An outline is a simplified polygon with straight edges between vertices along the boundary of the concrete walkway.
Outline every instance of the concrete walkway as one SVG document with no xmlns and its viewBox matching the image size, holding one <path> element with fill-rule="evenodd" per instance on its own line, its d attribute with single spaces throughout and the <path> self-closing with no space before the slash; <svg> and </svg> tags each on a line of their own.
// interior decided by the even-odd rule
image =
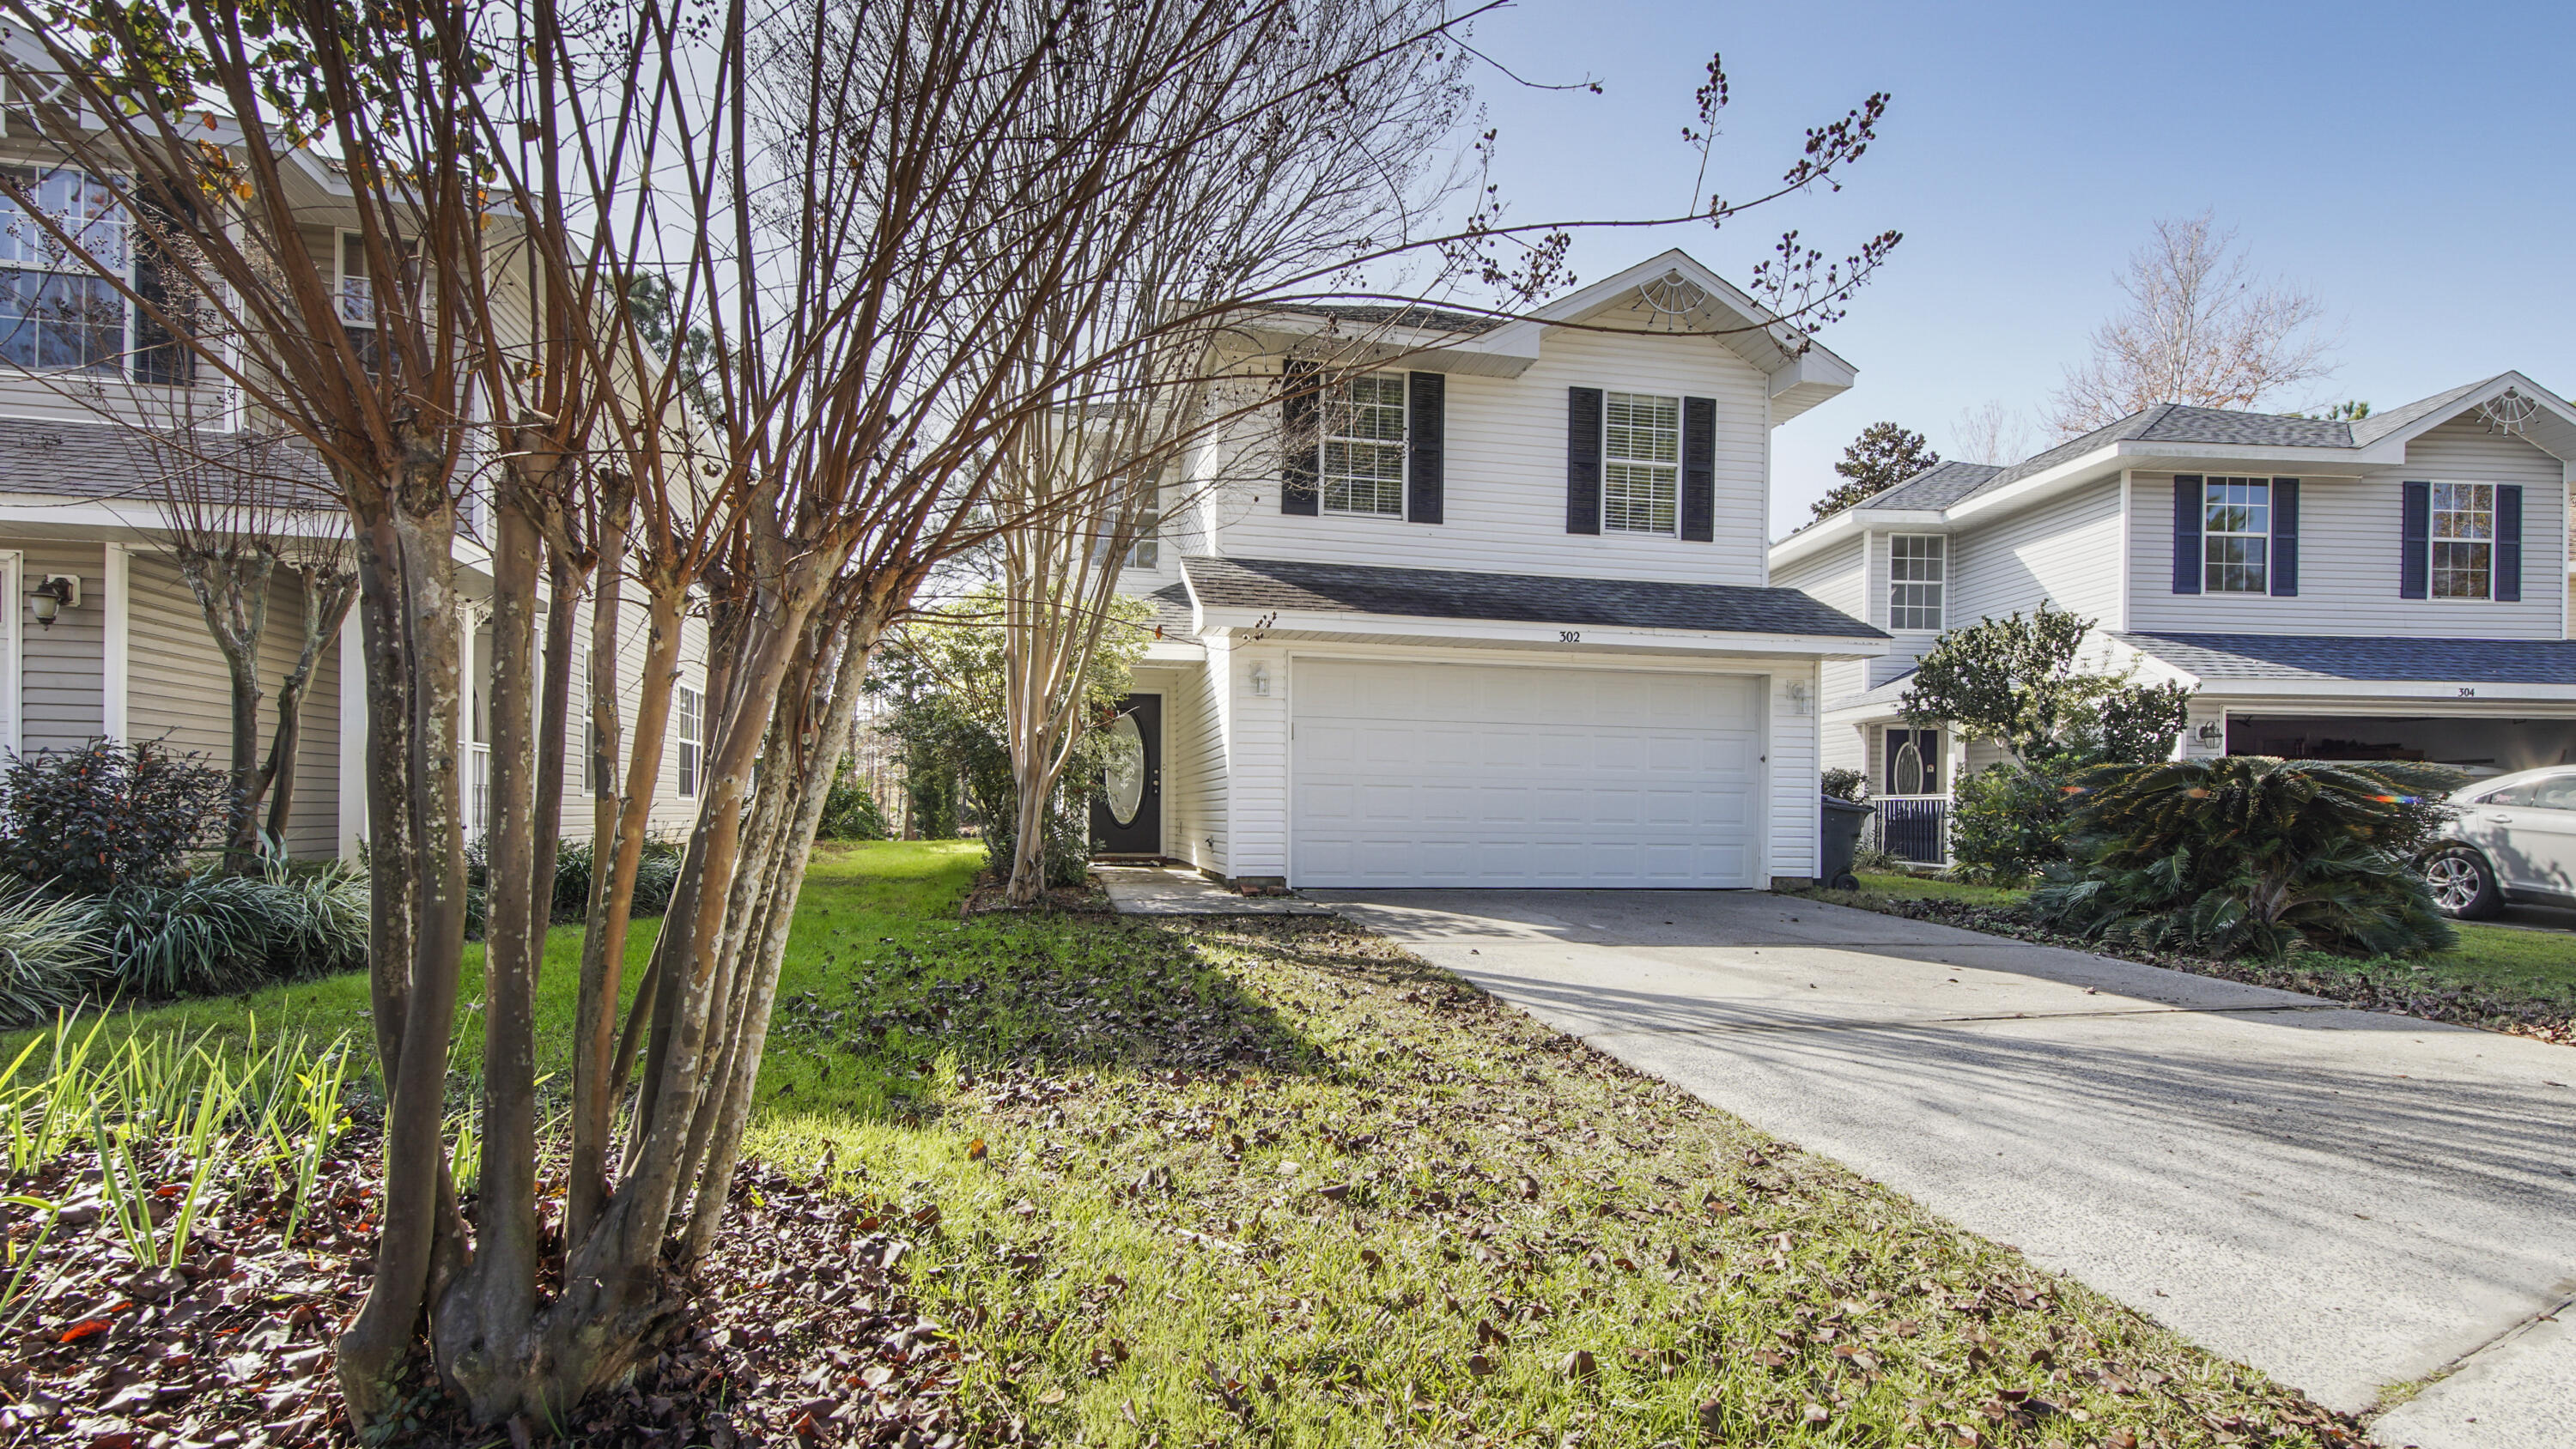
<svg viewBox="0 0 2576 1449">
<path fill-rule="evenodd" d="M 1104 865 L 1094 867 L 1118 914 L 1149 916 L 1271 915 L 1332 915 L 1332 908 L 1293 896 L 1247 896 L 1228 890 L 1195 871 L 1177 867 L 1148 865 Z"/>
<path fill-rule="evenodd" d="M 1549 1022 L 1800 1145 L 1828 1156 L 2339 1409 L 2366 1412 L 2394 1388 L 2449 1374 L 2376 1422 L 2380 1441 L 2436 1449 L 2561 1449 L 2576 1444 L 2576 1310 L 2552 1319 L 2576 1297 L 2576 1051 L 1866 912 L 1750 892 L 1311 892 Z"/>
</svg>

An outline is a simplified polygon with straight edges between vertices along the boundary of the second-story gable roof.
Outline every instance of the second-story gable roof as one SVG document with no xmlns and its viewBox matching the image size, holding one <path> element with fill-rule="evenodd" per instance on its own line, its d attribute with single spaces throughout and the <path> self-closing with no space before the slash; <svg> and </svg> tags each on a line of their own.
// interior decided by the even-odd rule
<svg viewBox="0 0 2576 1449">
<path fill-rule="evenodd" d="M 2325 419 L 2163 403 L 2136 412 L 2004 467 L 1946 462 L 1807 525 L 1773 545 L 1775 567 L 1819 544 L 1821 539 L 1871 513 L 1943 511 L 1973 504 L 1977 511 L 2013 485 L 2099 457 L 2097 465 L 2075 470 L 2087 477 L 2155 460 L 2162 444 L 2179 450 L 2162 461 L 2207 455 L 2223 462 L 2226 448 L 2278 458 L 2284 468 L 2296 468 L 2302 454 L 2331 470 L 2398 463 L 2406 440 L 2512 392 L 2535 408 L 2524 435 L 2534 445 L 2565 461 L 2576 462 L 2576 408 L 2517 372 L 2505 372 L 2357 420 Z"/>
<path fill-rule="evenodd" d="M 107 501 L 130 499 L 151 504 L 160 501 L 163 472 L 187 445 L 152 443 L 134 428 L 105 421 L 0 417 L 0 495 L 31 495 Z M 336 508 L 329 479 L 309 453 L 290 445 L 267 450 L 261 466 L 285 471 L 285 480 L 309 490 L 313 508 L 324 510 Z M 240 435 L 201 430 L 202 447 L 212 454 Z"/>
</svg>

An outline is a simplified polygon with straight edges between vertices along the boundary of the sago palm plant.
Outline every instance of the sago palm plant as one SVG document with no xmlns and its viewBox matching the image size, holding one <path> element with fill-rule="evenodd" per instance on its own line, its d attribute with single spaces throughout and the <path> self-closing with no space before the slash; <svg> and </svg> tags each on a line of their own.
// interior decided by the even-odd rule
<svg viewBox="0 0 2576 1449">
<path fill-rule="evenodd" d="M 2410 955 L 2445 949 L 2457 942 L 2411 862 L 2448 813 L 2441 798 L 2459 777 L 2443 767 L 2398 762 L 2365 764 L 2233 756 L 2095 769 L 2084 774 L 2073 863 L 2053 868 L 2032 902 L 2040 918 L 2096 938 L 2164 948 L 2277 957 L 2304 943 L 2344 953 Z"/>
</svg>

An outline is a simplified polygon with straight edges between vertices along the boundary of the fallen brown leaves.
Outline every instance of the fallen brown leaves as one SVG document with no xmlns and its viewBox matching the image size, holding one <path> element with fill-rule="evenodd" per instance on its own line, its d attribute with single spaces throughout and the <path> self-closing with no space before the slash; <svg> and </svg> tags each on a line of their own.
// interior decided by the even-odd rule
<svg viewBox="0 0 2576 1449">
<path fill-rule="evenodd" d="M 352 1443 L 336 1399 L 330 1341 L 363 1297 L 372 1242 L 374 1133 L 363 1125 L 344 1134 L 325 1166 L 321 1204 L 290 1246 L 278 1241 L 281 1205 L 258 1184 L 224 1199 L 176 1267 L 139 1270 L 100 1212 L 94 1157 L 69 1153 L 17 1185 L 69 1205 L 29 1275 L 30 1291 L 0 1348 L 0 1445 L 76 1445 L 89 1449 L 303 1449 Z M 919 1449 L 1020 1442 L 1021 1425 L 968 1412 L 956 1394 L 965 1357 L 946 1328 L 921 1316 L 900 1267 L 916 1235 L 936 1227 L 936 1209 L 861 1198 L 749 1163 L 735 1182 L 733 1225 L 693 1286 L 683 1329 L 621 1390 L 585 1403 L 559 1442 L 584 1446 L 899 1445 Z M 422 1370 L 390 1442 L 422 1446 L 489 1446 L 516 1438 L 456 1422 Z M 13 1207 L 8 1240 L 22 1252 L 36 1224 Z"/>
</svg>

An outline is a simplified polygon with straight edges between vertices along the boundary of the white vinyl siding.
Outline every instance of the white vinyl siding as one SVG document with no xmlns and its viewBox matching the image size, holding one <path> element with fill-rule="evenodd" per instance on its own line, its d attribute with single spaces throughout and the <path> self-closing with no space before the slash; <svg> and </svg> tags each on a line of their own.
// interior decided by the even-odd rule
<svg viewBox="0 0 2576 1449">
<path fill-rule="evenodd" d="M 1612 391 L 1605 393 L 1602 480 L 1602 528 L 1609 533 L 1674 534 L 1677 530 L 1679 482 L 1680 398 Z"/>
<path fill-rule="evenodd" d="M 1951 596 L 1946 622 L 1953 628 L 2033 610 L 2043 601 L 2091 620 L 2105 629 L 2117 629 L 2120 604 L 2120 487 L 2117 479 L 2104 479 L 1999 519 L 1976 519 L 1951 534 Z"/>
<path fill-rule="evenodd" d="M 1854 537 L 1815 552 L 1784 567 L 1771 578 L 1772 585 L 1798 589 L 1823 604 L 1867 623 L 1864 577 L 1864 537 Z M 1820 670 L 1819 699 L 1825 704 L 1870 688 L 1869 676 L 1876 662 L 1871 660 L 1826 661 Z M 1829 731 L 1829 749 L 1838 748 L 1831 737 L 1836 731 Z"/>
<path fill-rule="evenodd" d="M 1946 586 L 1947 540 L 1941 535 L 1891 535 L 1888 628 L 1892 631 L 1940 631 L 1944 626 L 1944 594 Z"/>
<path fill-rule="evenodd" d="M 0 541 L 0 546 L 21 551 L 19 595 L 7 604 L 18 613 L 20 750 L 76 749 L 99 735 L 103 729 L 104 549 L 101 543 L 42 539 Z M 79 576 L 83 605 L 64 609 L 51 627 L 37 625 L 28 607 L 27 592 L 48 575 Z"/>
<path fill-rule="evenodd" d="M 1241 442 L 1211 444 L 1194 464 L 1190 489 L 1206 495 L 1204 513 L 1218 533 L 1203 550 L 1241 557 L 1409 567 L 1438 567 L 1548 576 L 1748 585 L 1767 583 L 1765 519 L 1770 397 L 1765 375 L 1717 345 L 1675 345 L 1683 339 L 1568 331 L 1549 335 L 1541 358 L 1516 379 L 1451 372 L 1446 379 L 1444 523 L 1436 525 L 1379 518 L 1281 515 L 1275 441 L 1268 456 Z M 1714 473 L 1716 540 L 1708 543 L 1647 535 L 1597 536 L 1566 532 L 1567 389 L 1613 385 L 1660 394 L 1710 397 L 1716 402 Z"/>
<path fill-rule="evenodd" d="M 2296 597 L 2172 593 L 2172 475 L 2136 474 L 2131 535 L 2129 629 L 2145 631 L 2502 638 L 2564 638 L 2568 527 L 2563 464 L 2532 445 L 2468 419 L 2449 422 L 2410 442 L 2403 465 L 2380 468 L 2365 478 L 2306 477 L 2301 487 L 2299 589 Z M 2521 599 L 2517 602 L 2401 598 L 2402 483 L 2407 479 L 2510 483 L 2523 487 Z"/>
</svg>

